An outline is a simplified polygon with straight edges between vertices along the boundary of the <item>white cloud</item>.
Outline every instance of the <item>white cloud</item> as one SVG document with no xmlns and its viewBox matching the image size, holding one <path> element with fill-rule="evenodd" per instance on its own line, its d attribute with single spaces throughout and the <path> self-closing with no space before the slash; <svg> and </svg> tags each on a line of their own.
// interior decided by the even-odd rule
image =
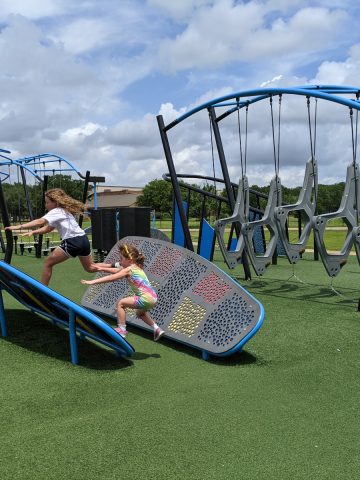
<svg viewBox="0 0 360 480">
<path fill-rule="evenodd" d="M 261 3 L 253 2 L 235 4 L 229 0 L 216 2 L 209 8 L 197 11 L 182 33 L 178 34 L 175 39 L 168 39 L 160 46 L 159 57 L 164 69 L 172 71 L 191 68 L 218 67 L 231 63 L 238 63 L 245 60 L 251 63 L 258 62 L 262 57 L 265 62 L 273 61 L 279 62 L 277 57 L 284 55 L 289 58 L 312 54 L 330 46 L 343 29 L 347 16 L 345 11 L 339 10 L 332 11 L 325 8 L 309 7 L 297 11 L 289 18 L 278 16 L 268 27 L 267 22 L 267 11 Z"/>
<path fill-rule="evenodd" d="M 329 47 L 329 42 L 332 43 L 336 33 L 342 30 L 347 16 L 345 12 L 340 10 L 330 11 L 324 8 L 305 8 L 295 13 L 287 22 L 280 17 L 273 22 L 270 28 L 262 28 L 255 32 L 252 38 L 248 38 L 241 50 L 242 55 L 248 55 L 248 58 L 267 56 L 275 57 L 279 55 L 294 56 L 294 54 L 303 56 L 304 52 L 308 55 Z"/>
<path fill-rule="evenodd" d="M 69 1 L 5 0 L 1 3 L 0 14 L 4 26 L 0 32 L 0 53 L 2 60 L 0 79 L 0 123 L 3 148 L 8 148 L 19 156 L 48 151 L 58 153 L 76 164 L 82 172 L 88 169 L 95 174 L 105 174 L 109 183 L 142 185 L 166 172 L 167 168 L 156 119 L 156 112 L 162 114 L 168 123 L 198 105 L 234 91 L 255 89 L 260 85 L 287 86 L 310 83 L 357 84 L 360 72 L 360 47 L 357 42 L 356 3 L 335 1 L 289 1 L 279 0 L 238 2 L 227 0 L 140 0 Z M 348 111 L 344 108 L 331 106 L 319 101 L 317 155 L 319 159 L 321 179 L 343 179 L 344 168 L 351 158 Z M 304 166 L 309 154 L 309 145 L 305 101 L 284 96 L 282 121 L 281 172 L 283 183 L 300 184 Z M 212 174 L 212 158 L 208 116 L 206 110 L 189 118 L 168 132 L 176 165 L 185 172 Z M 249 108 L 248 159 L 250 180 L 261 185 L 273 176 L 272 136 L 268 102 Z M 232 116 L 220 125 L 231 175 L 237 180 L 241 171 L 236 116 Z M 216 174 L 221 174 L 216 153 Z"/>
<path fill-rule="evenodd" d="M 101 47 L 105 42 L 106 44 L 109 36 L 108 25 L 103 20 L 93 19 L 79 19 L 62 28 L 55 39 L 63 43 L 66 50 L 74 54 L 81 54 L 90 50 Z"/>
<path fill-rule="evenodd" d="M 1 3 L 0 14 L 0 18 L 5 19 L 10 14 L 19 14 L 30 19 L 35 19 L 57 15 L 63 13 L 66 6 L 66 2 L 58 0 L 32 0 L 28 1 L 18 0 L 2 0 Z"/>
<path fill-rule="evenodd" d="M 161 9 L 174 19 L 177 20 L 182 20 L 189 17 L 197 9 L 204 6 L 211 5 L 213 2 L 210 0 L 174 0 L 170 1 L 166 0 L 148 0 L 148 5 L 152 7 L 156 7 Z"/>
<path fill-rule="evenodd" d="M 173 70 L 191 68 L 201 68 L 205 66 L 218 66 L 226 64 L 239 47 L 246 36 L 261 25 L 262 14 L 260 5 L 251 3 L 233 6 L 231 1 L 218 2 L 210 8 L 197 12 L 185 30 L 174 39 L 169 39 L 160 46 L 159 53 L 160 61 L 164 67 Z"/>
<path fill-rule="evenodd" d="M 333 84 L 338 85 L 358 85 L 360 74 L 360 43 L 351 47 L 349 57 L 343 61 L 325 61 L 320 65 L 316 76 L 312 81 L 315 83 L 326 83 L 330 77 Z"/>
</svg>

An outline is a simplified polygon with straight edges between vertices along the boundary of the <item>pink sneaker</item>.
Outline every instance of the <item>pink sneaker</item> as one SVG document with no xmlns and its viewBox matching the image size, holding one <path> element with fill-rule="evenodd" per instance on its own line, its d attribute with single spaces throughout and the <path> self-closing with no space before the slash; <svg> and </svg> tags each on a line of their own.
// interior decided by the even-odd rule
<svg viewBox="0 0 360 480">
<path fill-rule="evenodd" d="M 124 338 L 125 338 L 128 333 L 128 331 L 122 328 L 118 327 L 117 327 L 113 329 L 115 330 L 115 331 Z"/>
<path fill-rule="evenodd" d="M 165 332 L 159 327 L 154 331 L 154 341 L 157 341 L 163 336 Z"/>
</svg>

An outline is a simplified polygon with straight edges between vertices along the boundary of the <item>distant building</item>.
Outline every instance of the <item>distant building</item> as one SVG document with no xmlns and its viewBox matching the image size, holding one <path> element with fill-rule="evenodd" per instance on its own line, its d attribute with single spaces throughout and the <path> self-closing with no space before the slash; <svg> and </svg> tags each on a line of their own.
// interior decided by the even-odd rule
<svg viewBox="0 0 360 480">
<path fill-rule="evenodd" d="M 97 185 L 96 189 L 97 199 L 97 208 L 112 207 L 135 207 L 138 196 L 142 194 L 144 188 L 138 187 L 116 186 L 101 185 Z M 91 193 L 88 198 L 86 204 L 89 209 L 94 208 L 94 195 L 95 194 Z"/>
</svg>

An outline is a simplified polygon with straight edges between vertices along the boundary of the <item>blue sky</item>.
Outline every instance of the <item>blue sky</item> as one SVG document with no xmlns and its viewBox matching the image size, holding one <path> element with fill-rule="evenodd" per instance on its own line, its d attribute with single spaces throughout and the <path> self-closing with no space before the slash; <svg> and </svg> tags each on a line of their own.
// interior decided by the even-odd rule
<svg viewBox="0 0 360 480">
<path fill-rule="evenodd" d="M 2 0 L 0 8 L 0 51 L 2 60 L 0 92 L 1 106 L 0 123 L 1 147 L 11 150 L 13 158 L 51 151 L 70 160 L 82 173 L 89 169 L 93 175 L 105 174 L 107 184 L 141 186 L 165 173 L 167 169 L 155 116 L 163 113 L 166 123 L 204 101 L 227 93 L 258 88 L 262 85 L 288 86 L 318 83 L 360 86 L 360 36 L 357 21 L 360 11 L 357 2 L 339 1 L 274 0 L 244 1 L 218 0 L 77 0 Z M 351 142 L 346 109 L 331 109 L 326 105 L 319 105 L 319 143 L 317 147 L 320 183 L 331 183 L 344 180 L 346 166 L 351 160 Z M 211 148 L 207 118 L 200 115 L 173 133 L 170 139 L 178 171 L 183 173 L 212 174 Z M 280 175 L 284 185 L 300 185 L 308 152 L 305 108 L 290 99 L 285 110 L 282 134 L 283 139 Z M 260 185 L 268 182 L 274 173 L 271 158 L 271 133 L 268 111 L 264 110 L 250 112 L 248 174 L 250 183 Z M 224 139 L 232 181 L 238 181 L 240 170 L 235 125 L 229 122 L 224 125 Z"/>
</svg>

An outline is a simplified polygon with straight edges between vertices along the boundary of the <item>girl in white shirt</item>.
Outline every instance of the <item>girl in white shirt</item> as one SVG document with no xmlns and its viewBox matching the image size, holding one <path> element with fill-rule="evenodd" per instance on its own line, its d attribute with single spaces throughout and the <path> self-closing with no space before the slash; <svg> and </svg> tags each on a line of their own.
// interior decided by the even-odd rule
<svg viewBox="0 0 360 480">
<path fill-rule="evenodd" d="M 42 217 L 23 224 L 6 227 L 6 230 L 17 230 L 35 227 L 39 227 L 27 234 L 31 235 L 48 233 L 56 229 L 60 235 L 62 241 L 60 245 L 53 250 L 49 257 L 45 260 L 40 280 L 44 285 L 48 285 L 51 279 L 53 266 L 70 258 L 78 257 L 84 269 L 88 272 L 93 272 L 97 271 L 92 258 L 90 244 L 87 236 L 85 232 L 78 224 L 73 215 L 81 213 L 85 210 L 85 205 L 81 202 L 67 195 L 62 189 L 54 188 L 45 192 L 45 206 L 47 213 Z"/>
</svg>

